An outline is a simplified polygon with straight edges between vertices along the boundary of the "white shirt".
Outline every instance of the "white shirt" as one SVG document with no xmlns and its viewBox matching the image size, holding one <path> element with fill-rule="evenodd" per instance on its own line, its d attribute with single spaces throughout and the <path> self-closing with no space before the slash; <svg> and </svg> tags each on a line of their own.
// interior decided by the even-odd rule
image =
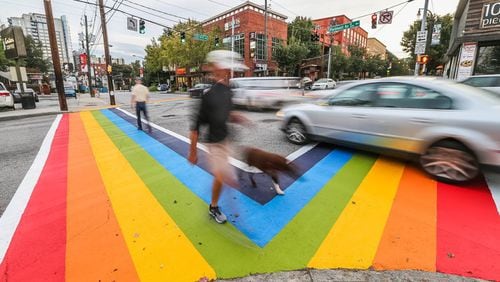
<svg viewBox="0 0 500 282">
<path fill-rule="evenodd" d="M 135 96 L 135 101 L 138 102 L 146 102 L 148 97 L 149 91 L 149 89 L 143 85 L 141 84 L 136 84 L 132 89 L 132 95 Z"/>
</svg>

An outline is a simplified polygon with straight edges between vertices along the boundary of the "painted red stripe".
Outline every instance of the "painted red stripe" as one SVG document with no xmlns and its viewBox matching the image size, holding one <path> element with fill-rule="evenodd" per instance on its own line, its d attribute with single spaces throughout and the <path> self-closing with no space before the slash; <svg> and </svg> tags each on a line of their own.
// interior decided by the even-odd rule
<svg viewBox="0 0 500 282">
<path fill-rule="evenodd" d="M 2 281 L 64 281 L 65 273 L 66 216 L 66 194 L 67 179 L 68 133 L 69 126 L 68 115 L 64 115 L 56 132 L 48 158 L 15 233 L 5 257 L 0 267 Z"/>
<path fill-rule="evenodd" d="M 492 280 L 500 280 L 500 218 L 490 192 L 483 178 L 466 186 L 455 186 L 442 183 L 438 183 L 437 224 L 437 271 Z"/>
</svg>

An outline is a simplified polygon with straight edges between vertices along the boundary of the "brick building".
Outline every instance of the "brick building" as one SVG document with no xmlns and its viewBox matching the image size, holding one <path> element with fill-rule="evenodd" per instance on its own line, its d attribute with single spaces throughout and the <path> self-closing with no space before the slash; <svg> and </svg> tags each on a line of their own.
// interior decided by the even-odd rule
<svg viewBox="0 0 500 282">
<path fill-rule="evenodd" d="M 354 28 L 348 29 L 334 33 L 333 38 L 333 45 L 337 45 L 340 46 L 341 50 L 344 54 L 349 55 L 348 47 L 352 45 L 356 45 L 366 49 L 367 45 L 368 37 L 368 32 L 359 26 Z M 333 24 L 338 25 L 352 22 L 351 19 L 344 15 L 337 16 L 329 17 L 318 19 L 314 19 L 313 22 L 316 27 L 316 31 L 319 35 L 320 39 L 324 49 L 324 53 L 328 52 L 328 49 L 331 44 L 330 36 L 328 32 L 328 28 Z"/>
<path fill-rule="evenodd" d="M 221 42 L 227 49 L 231 49 L 232 20 L 234 16 L 234 50 L 242 55 L 246 64 L 250 69 L 244 73 L 236 73 L 235 76 L 253 76 L 278 75 L 279 72 L 277 63 L 273 59 L 273 48 L 279 44 L 286 44 L 287 38 L 287 29 L 286 16 L 271 10 L 267 9 L 267 48 L 265 48 L 264 32 L 265 28 L 264 7 L 248 1 L 217 15 L 202 22 L 203 28 L 205 33 L 217 28 L 222 32 Z"/>
<path fill-rule="evenodd" d="M 379 55 L 381 59 L 385 60 L 387 56 L 387 52 L 386 45 L 376 38 L 368 38 L 367 45 L 367 54 L 370 55 L 375 56 Z"/>
</svg>

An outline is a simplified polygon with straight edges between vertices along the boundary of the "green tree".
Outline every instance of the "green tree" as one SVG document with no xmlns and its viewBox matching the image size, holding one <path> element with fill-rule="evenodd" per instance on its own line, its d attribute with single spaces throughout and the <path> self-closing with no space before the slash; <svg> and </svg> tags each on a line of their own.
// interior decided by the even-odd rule
<svg viewBox="0 0 500 282">
<path fill-rule="evenodd" d="M 36 43 L 34 39 L 30 36 L 25 36 L 25 42 L 27 57 L 23 59 L 22 65 L 28 68 L 34 69 L 42 73 L 46 73 L 49 69 L 50 64 L 47 60 L 43 58 L 43 46 L 40 42 Z"/>
<path fill-rule="evenodd" d="M 281 45 L 276 48 L 275 59 L 278 64 L 283 72 L 291 76 L 299 76 L 299 66 L 303 59 L 305 59 L 309 51 L 305 44 L 299 41 L 293 39 L 286 45 Z"/>
<path fill-rule="evenodd" d="M 307 52 L 306 58 L 313 58 L 319 56 L 321 51 L 320 44 L 311 40 L 311 35 L 314 28 L 314 24 L 310 18 L 303 17 L 297 16 L 288 26 L 288 38 L 290 43 L 290 40 L 296 41 L 302 43 L 308 50 L 308 54 Z"/>
<path fill-rule="evenodd" d="M 4 47 L 3 44 L 0 44 L 0 71 L 7 71 L 9 66 L 13 66 L 14 65 L 14 61 L 10 60 L 5 57 Z"/>
<path fill-rule="evenodd" d="M 340 46 L 334 46 L 332 50 L 331 71 L 331 78 L 342 79 L 347 67 L 348 57 L 342 52 L 341 51 Z"/>
<path fill-rule="evenodd" d="M 426 69 L 430 70 L 434 70 L 437 66 L 445 63 L 445 57 L 449 44 L 453 23 L 453 14 L 447 14 L 442 16 L 431 14 L 426 19 L 428 30 L 427 47 L 426 49 L 430 59 Z M 412 24 L 408 30 L 404 32 L 403 37 L 401 41 L 401 45 L 404 51 L 408 53 L 412 57 L 413 61 L 412 65 L 414 65 L 416 60 L 416 55 L 414 55 L 417 31 L 420 31 L 421 25 L 421 21 L 418 21 Z M 430 46 L 431 35 L 433 26 L 438 23 L 441 24 L 440 42 L 438 45 Z"/>
</svg>

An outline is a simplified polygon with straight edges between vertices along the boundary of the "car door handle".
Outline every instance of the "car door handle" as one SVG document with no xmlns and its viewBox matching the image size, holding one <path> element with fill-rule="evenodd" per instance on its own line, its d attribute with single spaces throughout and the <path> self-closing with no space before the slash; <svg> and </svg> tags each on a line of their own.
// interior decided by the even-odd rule
<svg viewBox="0 0 500 282">
<path fill-rule="evenodd" d="M 416 123 L 423 123 L 428 124 L 433 123 L 435 122 L 430 119 L 424 118 L 411 118 L 410 121 Z"/>
<path fill-rule="evenodd" d="M 365 114 L 352 114 L 352 117 L 355 118 L 362 119 L 366 119 L 368 116 Z"/>
</svg>

